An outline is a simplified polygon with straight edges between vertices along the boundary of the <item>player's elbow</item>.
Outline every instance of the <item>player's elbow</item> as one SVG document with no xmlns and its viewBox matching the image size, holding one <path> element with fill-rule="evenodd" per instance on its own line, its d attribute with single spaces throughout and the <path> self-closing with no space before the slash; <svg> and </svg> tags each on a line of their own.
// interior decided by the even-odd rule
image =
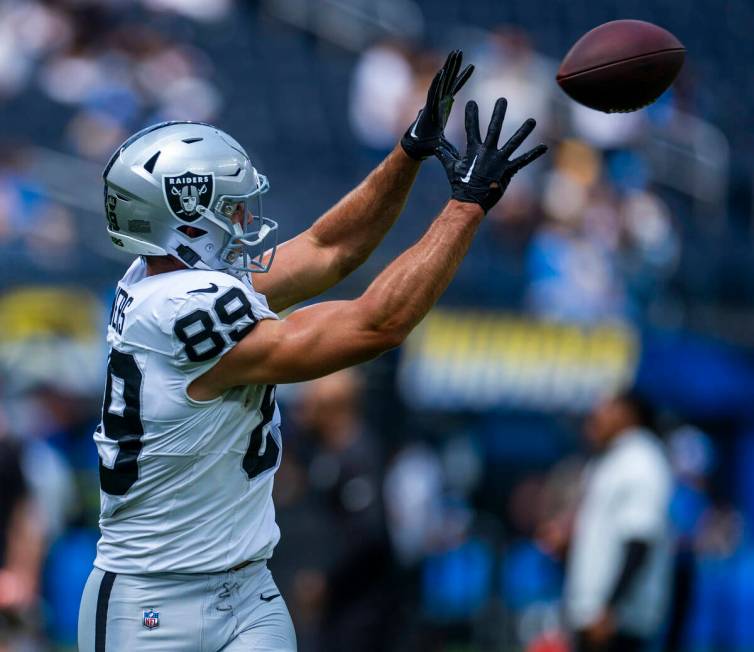
<svg viewBox="0 0 754 652">
<path fill-rule="evenodd" d="M 355 271 L 368 259 L 370 250 L 358 246 L 350 242 L 329 242 L 312 230 L 309 236 L 311 242 L 317 251 L 317 255 L 325 261 L 325 265 L 331 272 L 336 282 L 345 278 Z"/>
<path fill-rule="evenodd" d="M 376 358 L 385 353 L 400 346 L 404 342 L 405 338 L 402 332 L 396 330 L 386 329 L 370 329 L 361 332 L 363 333 L 357 346 L 360 351 L 360 358 L 362 362 Z"/>
<path fill-rule="evenodd" d="M 363 298 L 355 302 L 361 324 L 361 328 L 368 346 L 377 355 L 398 347 L 402 345 L 409 335 L 413 325 L 399 315 L 395 314 L 385 317 L 381 316 L 378 306 L 371 305 L 369 301 Z"/>
<path fill-rule="evenodd" d="M 347 277 L 365 263 L 369 256 L 369 251 L 355 247 L 344 247 L 338 247 L 335 257 L 335 265 L 339 278 L 342 279 Z"/>
<path fill-rule="evenodd" d="M 375 332 L 375 337 L 378 343 L 378 347 L 381 353 L 400 347 L 407 338 L 411 331 L 398 325 L 388 325 Z"/>
</svg>

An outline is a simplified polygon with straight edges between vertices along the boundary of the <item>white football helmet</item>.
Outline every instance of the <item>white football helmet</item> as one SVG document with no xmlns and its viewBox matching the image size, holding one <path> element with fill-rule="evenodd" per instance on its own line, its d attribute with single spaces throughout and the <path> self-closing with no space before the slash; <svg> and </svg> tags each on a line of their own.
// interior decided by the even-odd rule
<svg viewBox="0 0 754 652">
<path fill-rule="evenodd" d="M 103 173 L 108 234 L 116 248 L 139 255 L 172 255 L 191 268 L 220 270 L 240 277 L 250 272 L 267 272 L 272 262 L 277 242 L 277 223 L 263 216 L 261 197 L 269 188 L 267 178 L 257 172 L 242 146 L 229 135 L 210 125 L 190 122 L 164 122 L 139 131 L 121 145 L 112 156 Z M 269 259 L 262 260 L 267 249 L 271 251 Z M 255 210 L 251 210 L 252 199 L 256 202 Z"/>
</svg>

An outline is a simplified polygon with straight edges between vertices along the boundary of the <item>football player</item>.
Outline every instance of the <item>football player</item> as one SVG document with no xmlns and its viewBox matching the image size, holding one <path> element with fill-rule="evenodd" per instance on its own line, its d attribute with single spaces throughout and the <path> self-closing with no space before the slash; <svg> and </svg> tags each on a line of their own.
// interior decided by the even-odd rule
<svg viewBox="0 0 754 652">
<path fill-rule="evenodd" d="M 139 255 L 119 283 L 108 326 L 109 357 L 101 423 L 94 436 L 100 457 L 101 509 L 98 552 L 80 604 L 79 650 L 295 651 L 295 635 L 287 609 L 266 565 L 279 538 L 271 495 L 282 446 L 274 385 L 316 378 L 372 358 L 400 344 L 434 304 L 452 278 L 487 210 L 499 200 L 514 173 L 545 152 L 544 145 L 511 160 L 512 153 L 535 126 L 531 119 L 499 150 L 497 146 L 506 101 L 497 102 L 486 140 L 480 140 L 476 104 L 466 106 L 467 149 L 463 157 L 442 137 L 454 96 L 473 72 L 470 66 L 461 72 L 461 51 L 451 53 L 429 88 L 426 104 L 393 152 L 358 186 L 303 233 L 276 248 L 276 223 L 262 215 L 260 198 L 269 186 L 237 141 L 212 126 L 194 123 L 163 123 L 138 132 L 117 150 L 104 170 L 107 229 L 115 247 Z M 277 312 L 323 292 L 359 266 L 382 239 L 401 211 L 422 159 L 439 156 L 451 181 L 452 197 L 421 239 L 388 266 L 357 300 L 319 303 L 278 319 Z"/>
</svg>

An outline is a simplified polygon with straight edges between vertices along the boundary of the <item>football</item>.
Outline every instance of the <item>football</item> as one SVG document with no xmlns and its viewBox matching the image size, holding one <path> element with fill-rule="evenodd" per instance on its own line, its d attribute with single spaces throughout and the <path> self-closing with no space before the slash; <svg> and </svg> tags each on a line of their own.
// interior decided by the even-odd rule
<svg viewBox="0 0 754 652">
<path fill-rule="evenodd" d="M 578 40 L 562 61 L 556 79 L 561 88 L 574 100 L 591 108 L 609 113 L 635 111 L 652 103 L 672 84 L 683 64 L 686 50 L 682 44 L 673 34 L 654 24 L 637 20 L 618 20 L 603 24 L 591 30 Z"/>
</svg>

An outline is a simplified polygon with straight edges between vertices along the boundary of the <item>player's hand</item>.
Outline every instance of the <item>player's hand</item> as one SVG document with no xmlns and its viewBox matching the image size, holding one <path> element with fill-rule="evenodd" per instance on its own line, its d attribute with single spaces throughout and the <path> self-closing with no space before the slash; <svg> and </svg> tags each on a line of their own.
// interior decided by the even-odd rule
<svg viewBox="0 0 754 652">
<path fill-rule="evenodd" d="M 416 119 L 406 132 L 401 141 L 404 151 L 412 158 L 416 160 L 423 160 L 433 155 L 438 145 L 450 113 L 455 95 L 469 79 L 474 69 L 474 65 L 469 65 L 459 74 L 462 62 L 463 55 L 461 50 L 454 50 L 448 56 L 444 65 L 434 78 L 429 89 L 425 106 L 421 109 Z"/>
<path fill-rule="evenodd" d="M 615 617 L 612 611 L 608 609 L 601 613 L 597 620 L 590 625 L 585 631 L 587 638 L 594 647 L 599 648 L 606 645 L 609 640 L 616 633 L 616 626 Z"/>
<path fill-rule="evenodd" d="M 33 583 L 19 573 L 3 569 L 0 569 L 0 611 L 21 611 L 30 608 L 34 603 L 36 598 Z"/>
<path fill-rule="evenodd" d="M 473 101 L 467 102 L 465 119 L 467 140 L 466 152 L 463 156 L 443 137 L 435 153 L 445 168 L 452 190 L 452 198 L 462 202 L 477 203 L 486 212 L 499 201 L 515 173 L 541 156 L 547 151 L 547 147 L 541 144 L 526 153 L 515 158 L 510 157 L 537 125 L 534 119 L 527 119 L 514 135 L 498 150 L 498 142 L 508 102 L 502 97 L 496 102 L 485 140 L 481 141 L 477 104 Z"/>
</svg>

